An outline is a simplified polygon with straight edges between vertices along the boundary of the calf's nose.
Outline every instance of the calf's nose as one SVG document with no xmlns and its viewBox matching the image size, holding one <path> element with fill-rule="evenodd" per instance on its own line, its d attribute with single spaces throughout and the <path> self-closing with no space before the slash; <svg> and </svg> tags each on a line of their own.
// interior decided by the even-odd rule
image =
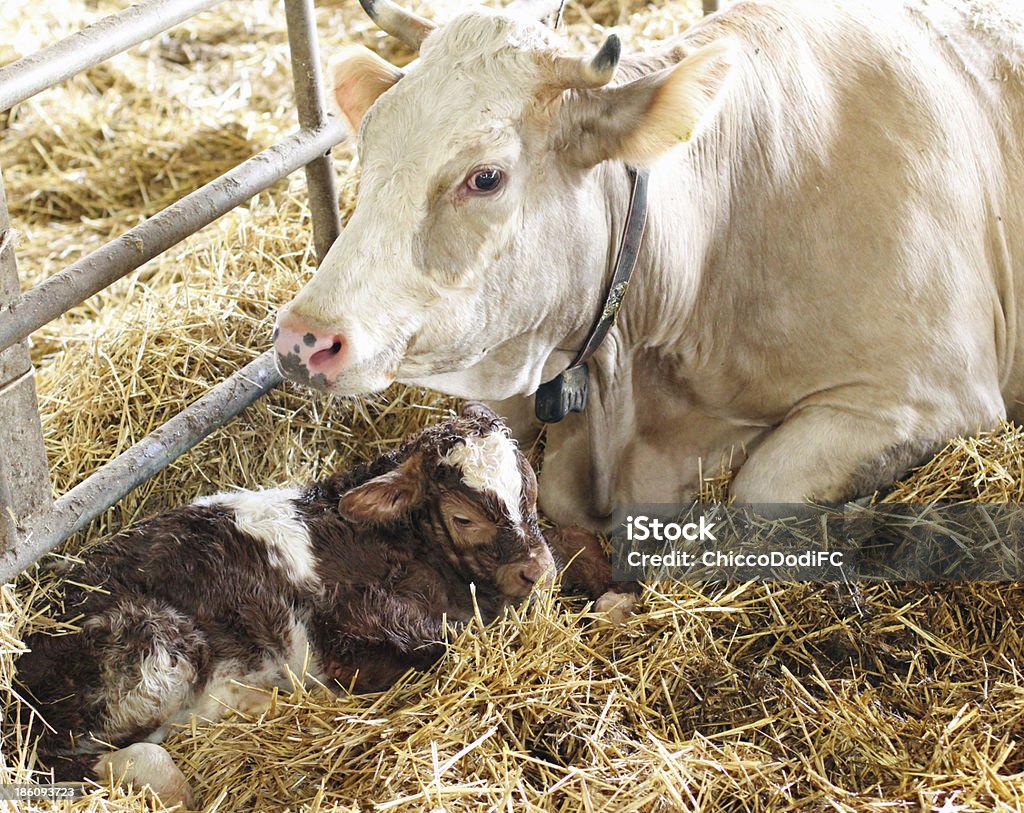
<svg viewBox="0 0 1024 813">
<path fill-rule="evenodd" d="M 331 383 L 345 366 L 348 355 L 348 342 L 340 332 L 326 332 L 317 329 L 290 315 L 280 317 L 273 335 L 273 341 L 280 370 L 288 378 L 306 384 Z"/>
<path fill-rule="evenodd" d="M 549 567 L 551 563 L 538 557 L 532 559 L 528 562 L 520 567 L 518 574 L 520 580 L 527 589 L 531 588 L 539 581 L 549 574 Z"/>
</svg>

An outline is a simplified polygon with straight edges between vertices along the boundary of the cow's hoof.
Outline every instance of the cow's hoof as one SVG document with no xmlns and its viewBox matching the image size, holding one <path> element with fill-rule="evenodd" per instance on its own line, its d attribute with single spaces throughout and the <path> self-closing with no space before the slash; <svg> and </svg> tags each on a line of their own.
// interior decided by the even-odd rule
<svg viewBox="0 0 1024 813">
<path fill-rule="evenodd" d="M 637 601 L 637 595 L 630 593 L 624 593 L 611 590 L 602 594 L 595 602 L 593 611 L 604 615 L 607 622 L 614 624 L 621 624 L 631 613 Z"/>
<path fill-rule="evenodd" d="M 125 748 L 103 755 L 96 761 L 94 770 L 101 779 L 110 778 L 120 786 L 148 787 L 166 808 L 178 805 L 187 810 L 194 809 L 194 796 L 185 777 L 174 763 L 168 752 L 159 745 L 151 743 L 135 743 Z"/>
</svg>

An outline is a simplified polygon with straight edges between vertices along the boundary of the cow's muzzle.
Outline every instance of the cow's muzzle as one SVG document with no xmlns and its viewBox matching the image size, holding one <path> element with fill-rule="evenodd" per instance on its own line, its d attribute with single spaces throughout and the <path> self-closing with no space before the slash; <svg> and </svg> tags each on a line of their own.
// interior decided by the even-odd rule
<svg viewBox="0 0 1024 813">
<path fill-rule="evenodd" d="M 281 317 L 274 331 L 273 338 L 278 368 L 286 378 L 308 386 L 327 390 L 349 364 L 349 343 L 342 333 L 334 331 L 323 331 L 290 314 Z"/>
</svg>

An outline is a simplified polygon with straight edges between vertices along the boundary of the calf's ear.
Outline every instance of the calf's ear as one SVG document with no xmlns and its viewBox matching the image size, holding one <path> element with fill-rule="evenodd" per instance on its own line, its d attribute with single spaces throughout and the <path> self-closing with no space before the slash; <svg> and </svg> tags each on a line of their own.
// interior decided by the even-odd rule
<svg viewBox="0 0 1024 813">
<path fill-rule="evenodd" d="M 331 74 L 333 78 L 334 97 L 340 110 L 348 120 L 356 133 L 366 112 L 382 93 L 394 85 L 405 73 L 365 47 L 353 46 L 342 50 L 332 63 Z"/>
<path fill-rule="evenodd" d="M 422 501 L 425 495 L 424 480 L 420 455 L 412 455 L 395 469 L 351 489 L 341 496 L 338 506 L 339 513 L 347 520 L 358 523 L 380 525 L 397 521 L 415 509 Z"/>
<path fill-rule="evenodd" d="M 649 165 L 669 149 L 694 137 L 712 120 L 723 96 L 723 89 L 735 59 L 736 47 L 730 40 L 717 40 L 689 54 L 678 64 L 615 87 L 571 92 L 564 98 L 555 121 L 555 148 L 571 162 L 583 168 L 611 159 L 620 159 L 637 166 Z"/>
</svg>

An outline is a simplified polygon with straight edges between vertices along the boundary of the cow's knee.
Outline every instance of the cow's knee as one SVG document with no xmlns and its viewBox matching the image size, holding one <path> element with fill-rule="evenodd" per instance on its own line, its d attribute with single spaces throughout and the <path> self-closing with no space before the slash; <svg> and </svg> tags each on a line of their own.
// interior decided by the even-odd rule
<svg viewBox="0 0 1024 813">
<path fill-rule="evenodd" d="M 108 778 L 123 786 L 148 787 L 159 799 L 164 806 L 182 805 L 186 810 L 193 807 L 194 797 L 185 777 L 175 764 L 167 751 L 158 744 L 140 742 L 101 756 L 95 763 L 94 771 L 101 779 Z"/>
<path fill-rule="evenodd" d="M 803 411 L 776 428 L 744 463 L 730 487 L 730 492 L 736 502 L 750 504 L 818 502 L 828 504 L 836 504 L 869 495 L 877 489 L 893 482 L 940 447 L 944 439 L 938 430 L 920 437 L 908 437 L 891 423 L 825 408 Z"/>
</svg>

